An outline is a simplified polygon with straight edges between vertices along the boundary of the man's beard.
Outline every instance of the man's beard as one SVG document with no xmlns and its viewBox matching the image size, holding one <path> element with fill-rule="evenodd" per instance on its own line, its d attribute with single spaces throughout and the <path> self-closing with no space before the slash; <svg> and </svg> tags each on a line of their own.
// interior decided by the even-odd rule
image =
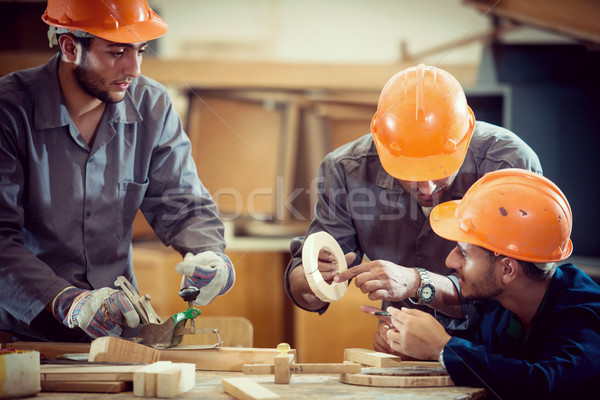
<svg viewBox="0 0 600 400">
<path fill-rule="evenodd" d="M 81 64 L 76 66 L 73 73 L 79 85 L 84 91 L 85 93 L 106 103 L 117 103 L 123 100 L 124 97 L 116 100 L 112 99 L 110 93 L 107 89 L 102 89 L 107 86 L 106 80 L 100 75 L 91 69 L 89 68 L 85 52 L 82 55 Z"/>
<path fill-rule="evenodd" d="M 471 285 L 470 289 L 473 290 L 471 294 L 464 295 L 465 300 L 483 300 L 495 298 L 502 293 L 502 289 L 495 285 L 494 277 L 493 276 L 494 272 L 493 268 L 489 268 L 484 275 L 481 280 Z"/>
</svg>

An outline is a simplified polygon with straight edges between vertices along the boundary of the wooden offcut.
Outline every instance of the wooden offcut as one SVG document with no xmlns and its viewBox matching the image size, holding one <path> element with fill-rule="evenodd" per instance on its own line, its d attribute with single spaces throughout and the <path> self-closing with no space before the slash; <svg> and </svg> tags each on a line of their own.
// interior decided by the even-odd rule
<svg viewBox="0 0 600 400">
<path fill-rule="evenodd" d="M 224 378 L 222 382 L 223 391 L 237 399 L 244 400 L 257 400 L 278 399 L 280 396 L 256 382 L 246 377 L 236 377 L 234 378 Z"/>
<path fill-rule="evenodd" d="M 161 361 L 141 368 L 135 371 L 133 377 L 133 384 L 134 394 L 138 396 L 168 398 L 172 398 L 193 388 L 195 381 L 195 368 L 194 364 L 184 363 L 173 363 L 166 361 Z"/>
<path fill-rule="evenodd" d="M 160 359 L 160 354 L 159 350 L 143 345 L 115 337 L 107 337 L 96 338 L 91 344 L 89 352 L 89 361 L 142 363 L 149 364 L 156 362 Z"/>
<path fill-rule="evenodd" d="M 363 365 L 380 368 L 401 366 L 402 361 L 400 357 L 385 353 L 362 348 L 347 348 L 344 352 L 344 360 L 358 363 Z"/>
</svg>

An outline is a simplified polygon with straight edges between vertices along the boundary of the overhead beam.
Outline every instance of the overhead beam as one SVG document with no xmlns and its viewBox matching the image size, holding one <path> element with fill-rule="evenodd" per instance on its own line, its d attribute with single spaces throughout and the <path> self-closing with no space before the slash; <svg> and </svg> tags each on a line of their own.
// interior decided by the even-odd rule
<svg viewBox="0 0 600 400">
<path fill-rule="evenodd" d="M 185 88 L 239 88 L 246 89 L 251 88 L 293 90 L 321 90 L 370 91 L 378 93 L 390 77 L 401 70 L 419 63 L 414 60 L 409 63 L 377 64 L 306 64 L 271 62 L 238 62 L 165 59 L 149 56 L 144 58 L 142 73 L 164 84 Z M 54 54 L 46 53 L 0 53 L 0 76 L 18 70 L 37 66 L 47 61 Z M 438 67 L 446 70 L 456 77 L 463 86 L 468 87 L 476 84 L 477 65 L 442 65 Z"/>
<path fill-rule="evenodd" d="M 465 4 L 476 8 L 482 13 L 510 19 L 517 22 L 561 34 L 577 40 L 600 44 L 600 2 L 592 0 L 510 0 L 462 0 Z"/>
</svg>

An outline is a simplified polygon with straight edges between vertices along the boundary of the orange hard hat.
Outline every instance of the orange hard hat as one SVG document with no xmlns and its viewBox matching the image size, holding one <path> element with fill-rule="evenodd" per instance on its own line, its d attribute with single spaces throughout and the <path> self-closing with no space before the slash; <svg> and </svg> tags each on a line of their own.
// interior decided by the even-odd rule
<svg viewBox="0 0 600 400">
<path fill-rule="evenodd" d="M 512 168 L 489 172 L 471 186 L 462 199 L 443 203 L 435 207 L 430 214 L 431 227 L 437 234 L 449 240 L 474 244 L 495 252 L 520 260 L 538 263 L 546 263 L 564 260 L 571 254 L 573 247 L 570 237 L 572 226 L 572 214 L 568 201 L 560 189 L 551 181 L 543 176 L 528 170 Z"/>
<path fill-rule="evenodd" d="M 112 42 L 125 43 L 132 43 L 143 42 L 158 38 L 166 33 L 168 29 L 166 22 L 159 17 L 148 5 L 146 0 L 48 0 L 46 11 L 42 17 L 43 21 L 49 25 L 71 31 L 83 31 Z"/>
<path fill-rule="evenodd" d="M 399 72 L 389 79 L 381 92 L 376 113 L 372 119 L 371 130 L 382 165 L 389 174 L 398 179 L 410 181 L 427 181 L 445 178 L 458 170 L 462 164 L 474 129 L 475 118 L 471 109 L 467 104 L 464 92 L 458 81 L 449 73 L 441 69 L 421 64 Z"/>
</svg>

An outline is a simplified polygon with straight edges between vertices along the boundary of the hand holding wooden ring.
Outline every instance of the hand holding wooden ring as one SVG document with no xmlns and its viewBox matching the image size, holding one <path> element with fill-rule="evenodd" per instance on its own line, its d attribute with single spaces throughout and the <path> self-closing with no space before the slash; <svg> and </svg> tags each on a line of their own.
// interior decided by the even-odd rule
<svg viewBox="0 0 600 400">
<path fill-rule="evenodd" d="M 332 302 L 340 299 L 346 293 L 348 282 L 343 282 L 327 284 L 324 280 L 318 268 L 318 256 L 321 249 L 326 250 L 334 256 L 337 262 L 337 272 L 340 273 L 348 269 L 347 264 L 342 250 L 336 240 L 326 232 L 322 231 L 311 234 L 307 237 L 304 243 L 302 255 L 302 262 L 307 281 L 311 289 L 319 299 L 325 302 Z"/>
</svg>

